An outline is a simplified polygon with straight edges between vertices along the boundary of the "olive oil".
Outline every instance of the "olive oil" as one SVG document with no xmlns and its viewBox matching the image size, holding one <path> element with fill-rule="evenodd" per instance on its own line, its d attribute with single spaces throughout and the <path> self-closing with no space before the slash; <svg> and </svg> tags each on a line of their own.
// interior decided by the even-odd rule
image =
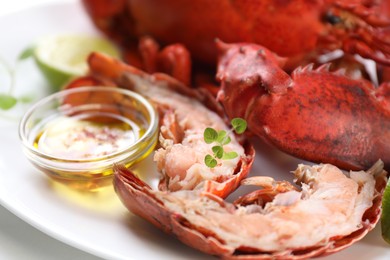
<svg viewBox="0 0 390 260">
<path fill-rule="evenodd" d="M 113 165 L 105 163 L 112 158 L 121 156 L 123 158 L 119 162 L 128 167 L 147 156 L 153 150 L 155 143 L 140 142 L 136 144 L 139 139 L 145 134 L 146 128 L 143 123 L 138 121 L 116 115 L 108 114 L 103 122 L 101 114 L 98 121 L 96 114 L 84 114 L 81 115 L 71 116 L 61 116 L 46 120 L 37 128 L 35 137 L 33 141 L 33 147 L 43 154 L 47 154 L 56 166 L 51 168 L 45 167 L 40 167 L 39 163 L 35 163 L 36 168 L 37 167 L 56 181 L 63 184 L 72 189 L 78 190 L 95 191 L 99 190 L 112 184 Z M 138 155 L 135 159 L 130 155 L 137 150 L 144 150 L 144 154 Z M 133 151 L 127 151 L 128 148 L 133 146 Z M 66 169 L 60 166 L 66 163 Z M 100 161 L 105 160 L 104 166 Z"/>
<path fill-rule="evenodd" d="M 54 157 L 71 160 L 93 159 L 111 155 L 117 152 L 125 149 L 136 142 L 140 137 L 144 131 L 141 126 L 130 120 L 116 120 L 110 123 L 101 123 L 88 120 L 88 118 L 68 117 L 62 116 L 47 123 L 41 131 L 37 135 L 32 145 L 42 153 L 49 154 Z"/>
</svg>

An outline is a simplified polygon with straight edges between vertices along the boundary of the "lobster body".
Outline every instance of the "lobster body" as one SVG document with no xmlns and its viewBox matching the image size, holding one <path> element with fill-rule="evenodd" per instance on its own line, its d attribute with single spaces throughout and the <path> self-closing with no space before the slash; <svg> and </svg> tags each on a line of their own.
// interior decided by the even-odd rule
<svg viewBox="0 0 390 260">
<path fill-rule="evenodd" d="M 383 31 L 390 23 L 388 12 L 382 9 L 387 5 L 369 1 L 305 0 L 257 0 L 253 1 L 243 0 L 206 0 L 188 1 L 166 0 L 119 0 L 115 1 L 99 0 L 83 0 L 85 6 L 98 28 L 124 45 L 128 45 L 140 36 L 149 35 L 164 44 L 180 43 L 190 50 L 193 58 L 211 64 L 216 64 L 217 52 L 214 42 L 217 37 L 225 42 L 248 42 L 261 44 L 281 56 L 288 57 L 292 60 L 291 66 L 301 63 L 306 59 L 314 57 L 319 54 L 341 48 L 345 51 L 353 54 L 358 53 L 365 57 L 374 59 L 383 63 L 390 64 L 390 41 Z"/>
<path fill-rule="evenodd" d="M 292 56 L 313 50 L 317 42 L 317 38 L 323 27 L 319 19 L 321 7 L 319 2 L 302 0 L 294 1 L 277 1 L 269 0 L 252 2 L 254 1 L 216 1 L 202 0 L 194 1 L 190 4 L 186 1 L 165 0 L 161 1 L 146 0 L 130 0 L 129 4 L 134 18 L 137 22 L 137 32 L 141 34 L 150 34 L 160 41 L 167 43 L 179 42 L 184 44 L 196 58 L 210 62 L 216 60 L 216 50 L 214 42 L 216 38 L 222 39 L 227 42 L 254 42 L 266 46 L 272 46 L 272 50 L 283 56 Z"/>
<path fill-rule="evenodd" d="M 219 97 L 229 117 L 241 117 L 247 120 L 249 129 L 255 134 L 263 138 L 285 152 L 310 161 L 321 162 L 328 162 L 347 169 L 365 169 L 379 158 L 383 160 L 387 168 L 390 167 L 390 116 L 389 95 L 390 84 L 385 83 L 376 90 L 370 82 L 363 80 L 354 80 L 344 76 L 342 72 L 329 72 L 327 64 L 314 70 L 311 66 L 296 69 L 291 76 L 284 72 L 279 66 L 277 58 L 272 52 L 260 46 L 252 44 L 239 44 L 235 45 L 223 46 L 224 52 L 219 62 L 218 77 L 222 83 L 222 87 Z"/>
</svg>

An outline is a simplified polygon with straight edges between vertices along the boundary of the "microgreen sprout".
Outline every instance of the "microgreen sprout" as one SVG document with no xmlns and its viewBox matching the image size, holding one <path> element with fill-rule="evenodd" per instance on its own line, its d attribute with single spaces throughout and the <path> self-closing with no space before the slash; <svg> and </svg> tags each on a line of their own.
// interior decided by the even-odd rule
<svg viewBox="0 0 390 260">
<path fill-rule="evenodd" d="M 0 110 L 8 110 L 14 107 L 18 102 L 25 103 L 32 101 L 27 97 L 15 98 L 12 94 L 15 84 L 15 77 L 16 69 L 20 61 L 30 58 L 33 54 L 33 47 L 30 47 L 25 50 L 19 55 L 15 68 L 11 68 L 4 60 L 0 59 L 0 65 L 4 67 L 4 68 L 8 74 L 10 79 L 10 84 L 9 89 L 7 93 L 0 93 Z"/>
<path fill-rule="evenodd" d="M 204 159 L 205 163 L 208 167 L 213 168 L 218 164 L 217 160 L 221 159 L 223 160 L 234 159 L 239 155 L 233 151 L 228 152 L 224 151 L 223 146 L 229 144 L 231 141 L 230 135 L 233 131 L 238 134 L 244 133 L 247 127 L 247 122 L 243 119 L 239 118 L 235 118 L 231 120 L 232 129 L 228 130 L 230 131 L 220 130 L 218 131 L 214 129 L 209 127 L 205 129 L 204 134 L 204 141 L 208 144 L 213 144 L 213 143 L 217 144 L 212 147 L 213 155 L 207 154 Z"/>
</svg>

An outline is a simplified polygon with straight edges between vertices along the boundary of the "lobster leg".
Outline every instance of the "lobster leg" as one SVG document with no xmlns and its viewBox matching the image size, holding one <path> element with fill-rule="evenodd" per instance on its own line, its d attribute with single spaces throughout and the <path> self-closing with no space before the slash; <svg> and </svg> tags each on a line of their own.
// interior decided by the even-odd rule
<svg viewBox="0 0 390 260">
<path fill-rule="evenodd" d="M 345 21 L 344 30 L 349 33 L 343 35 L 349 35 L 340 43 L 342 43 L 341 47 L 345 52 L 353 54 L 358 54 L 365 58 L 371 59 L 379 63 L 386 65 L 390 65 L 390 39 L 389 35 L 390 31 L 390 18 L 385 15 L 378 15 L 379 11 L 374 8 L 368 8 L 361 4 L 351 3 L 346 3 L 339 1 L 335 3 L 335 7 L 331 8 L 329 12 L 335 14 L 341 19 Z M 336 38 L 345 38 L 341 35 L 338 35 L 338 31 L 336 28 L 334 31 Z M 388 8 L 385 3 L 384 8 Z"/>
<path fill-rule="evenodd" d="M 145 71 L 149 73 L 162 72 L 167 74 L 175 78 L 183 83 L 189 87 L 191 83 L 191 69 L 192 69 L 190 53 L 183 45 L 179 44 L 173 44 L 167 46 L 161 50 L 159 45 L 153 38 L 145 36 L 140 39 L 139 48 L 142 58 L 144 66 Z"/>
</svg>

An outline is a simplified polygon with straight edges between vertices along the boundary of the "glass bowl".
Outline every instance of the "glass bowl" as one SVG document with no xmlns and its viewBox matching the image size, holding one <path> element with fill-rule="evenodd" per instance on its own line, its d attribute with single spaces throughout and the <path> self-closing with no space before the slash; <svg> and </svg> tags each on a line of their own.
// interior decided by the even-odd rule
<svg viewBox="0 0 390 260">
<path fill-rule="evenodd" d="M 27 157 L 33 165 L 54 180 L 67 185 L 71 188 L 86 190 L 95 190 L 112 184 L 113 164 L 123 164 L 128 167 L 148 156 L 154 148 L 157 141 L 158 115 L 152 105 L 142 96 L 131 91 L 114 87 L 94 86 L 76 88 L 60 91 L 41 100 L 31 107 L 22 118 L 19 128 L 19 135 L 23 146 L 23 150 Z"/>
</svg>

